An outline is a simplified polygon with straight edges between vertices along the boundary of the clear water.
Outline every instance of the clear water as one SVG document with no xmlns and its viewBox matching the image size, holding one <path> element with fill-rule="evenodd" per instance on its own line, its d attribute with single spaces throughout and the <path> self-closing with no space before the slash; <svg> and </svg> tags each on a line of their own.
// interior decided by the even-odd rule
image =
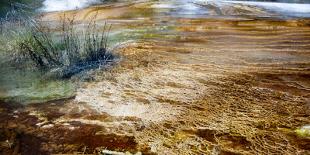
<svg viewBox="0 0 310 155">
<path fill-rule="evenodd" d="M 12 69 L 7 66 L 0 66 L 0 100 L 9 100 L 19 102 L 28 103 L 39 102 L 70 97 L 74 95 L 75 88 L 74 84 L 68 80 L 46 80 L 40 72 L 28 71 L 19 71 Z M 227 5 L 242 4 L 258 7 L 284 16 L 301 17 L 310 17 L 310 0 L 292 0 L 258 1 L 260 0 L 252 1 L 224 1 L 214 0 L 214 2 Z M 201 0 L 170 0 L 174 3 L 167 3 L 160 5 L 153 5 L 153 11 L 166 10 L 166 9 L 171 10 L 167 12 L 170 16 L 191 17 L 203 17 L 208 16 L 208 9 L 200 7 L 192 3 L 194 1 L 203 1 Z M 51 11 L 59 11 L 77 9 L 104 2 L 101 0 L 46 0 L 42 1 L 30 0 L 15 0 L 15 2 L 20 2 L 28 4 L 32 4 L 35 2 L 41 2 L 37 10 L 48 12 Z M 115 44 L 137 38 L 147 38 L 158 37 L 158 33 L 154 36 L 152 32 L 157 31 L 164 33 L 163 37 L 171 37 L 166 33 L 170 32 L 168 25 L 165 29 L 155 30 L 153 27 L 140 29 L 122 29 L 122 32 L 115 32 L 115 35 L 109 40 Z M 6 2 L 0 1 L 0 11 L 5 12 L 10 5 Z M 4 56 L 0 55 L 0 62 Z"/>
<path fill-rule="evenodd" d="M 37 71 L 29 71 L 15 70 L 12 68 L 3 67 L 3 65 L 0 69 L 0 100 L 8 102 L 16 102 L 25 104 L 30 103 L 35 103 L 46 102 L 52 100 L 67 98 L 74 96 L 75 91 L 75 87 L 74 83 L 68 80 L 57 80 L 45 79 L 43 74 Z"/>
</svg>

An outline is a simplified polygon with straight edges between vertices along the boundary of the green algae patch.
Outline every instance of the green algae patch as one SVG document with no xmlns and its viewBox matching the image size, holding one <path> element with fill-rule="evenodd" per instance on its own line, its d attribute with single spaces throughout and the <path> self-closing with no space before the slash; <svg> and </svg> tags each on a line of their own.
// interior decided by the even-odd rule
<svg viewBox="0 0 310 155">
<path fill-rule="evenodd" d="M 17 89 L 8 90 L 5 94 L 1 94 L 0 99 L 5 101 L 8 102 L 16 102 L 25 104 L 34 103 L 46 102 L 48 101 L 62 99 L 73 97 L 75 94 L 75 87 L 73 83 L 65 81 L 52 81 L 46 82 L 42 81 L 38 83 L 37 83 L 30 87 L 22 88 L 15 88 Z"/>
<path fill-rule="evenodd" d="M 1 68 L 4 69 L 0 71 L 1 74 L 0 81 L 1 86 L 0 91 L 0 100 L 7 102 L 15 102 L 24 104 L 35 103 L 40 103 L 49 101 L 62 99 L 74 97 L 75 93 L 76 84 L 70 80 L 46 79 L 44 78 L 44 74 L 40 72 L 34 71 L 30 71 L 14 70 L 11 68 L 5 68 L 7 69 Z"/>
<path fill-rule="evenodd" d="M 295 130 L 295 133 L 300 137 L 306 138 L 310 138 L 310 125 L 306 125 L 300 128 Z"/>
</svg>

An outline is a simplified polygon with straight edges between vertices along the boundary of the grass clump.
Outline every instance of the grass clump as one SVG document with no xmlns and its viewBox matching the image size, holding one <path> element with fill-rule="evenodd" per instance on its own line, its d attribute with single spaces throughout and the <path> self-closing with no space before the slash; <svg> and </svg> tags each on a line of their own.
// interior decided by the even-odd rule
<svg viewBox="0 0 310 155">
<path fill-rule="evenodd" d="M 85 70 L 101 66 L 109 63 L 116 57 L 108 51 L 107 43 L 109 31 L 111 27 L 105 23 L 102 27 L 98 27 L 94 21 L 89 22 L 86 26 L 82 27 L 75 23 L 73 19 L 68 19 L 64 18 L 60 26 L 54 28 L 46 23 L 28 17 L 17 24 L 17 28 L 13 30 L 9 30 L 10 35 L 9 36 L 11 51 L 10 53 L 14 55 L 15 62 L 21 62 L 29 67 L 36 68 L 42 71 L 48 72 L 62 78 L 68 78 L 75 74 Z"/>
</svg>

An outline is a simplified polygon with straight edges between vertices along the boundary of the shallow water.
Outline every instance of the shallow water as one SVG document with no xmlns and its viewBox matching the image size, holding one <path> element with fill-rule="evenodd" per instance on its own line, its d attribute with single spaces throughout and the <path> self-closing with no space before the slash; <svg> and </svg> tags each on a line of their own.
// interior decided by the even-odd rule
<svg viewBox="0 0 310 155">
<path fill-rule="evenodd" d="M 25 104 L 34 103 L 40 103 L 49 101 L 54 100 L 69 98 L 75 96 L 75 87 L 74 83 L 68 80 L 59 80 L 49 79 L 45 78 L 45 74 L 38 71 L 28 70 L 29 71 L 22 70 L 18 70 L 14 68 L 2 67 L 0 70 L 1 75 L 0 80 L 1 87 L 0 88 L 0 100 L 7 102 L 13 102 Z"/>
<path fill-rule="evenodd" d="M 72 17 L 81 22 L 91 19 L 96 15 L 97 25 L 102 24 L 106 21 L 112 25 L 110 42 L 112 47 L 120 43 L 124 47 L 117 50 L 123 58 L 119 65 L 109 71 L 98 72 L 94 77 L 96 81 L 86 82 L 76 90 L 75 99 L 54 101 L 43 104 L 31 104 L 21 108 L 0 104 L 1 118 L 8 121 L 0 121 L 4 131 L 11 129 L 0 137 L 0 142 L 7 144 L 5 140 L 10 138 L 15 144 L 14 149 L 27 153 L 32 146 L 40 146 L 32 153 L 64 153 L 81 152 L 92 153 L 100 148 L 123 152 L 127 151 L 136 152 L 164 154 L 214 154 L 218 153 L 229 154 L 267 154 L 271 152 L 277 154 L 294 154 L 298 152 L 309 155 L 309 137 L 299 137 L 298 132 L 303 131 L 305 125 L 310 124 L 309 113 L 310 82 L 309 77 L 310 23 L 309 19 L 302 17 L 283 18 L 284 14 L 253 7 L 236 5 L 229 3 L 217 8 L 223 4 L 219 2 L 214 5 L 193 4 L 192 1 L 163 0 L 130 3 L 126 2 L 119 2 L 67 12 L 67 17 Z M 55 23 L 63 13 L 44 13 L 43 21 Z M 66 89 L 56 89 L 52 86 L 45 88 L 61 92 Z M 3 150 L 10 152 L 15 151 L 3 145 Z"/>
</svg>

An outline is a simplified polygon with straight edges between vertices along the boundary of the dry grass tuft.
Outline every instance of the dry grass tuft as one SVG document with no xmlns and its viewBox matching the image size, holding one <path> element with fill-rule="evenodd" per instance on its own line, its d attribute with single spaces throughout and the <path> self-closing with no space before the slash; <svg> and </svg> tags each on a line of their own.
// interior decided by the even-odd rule
<svg viewBox="0 0 310 155">
<path fill-rule="evenodd" d="M 2 38 L 7 38 L 4 40 L 8 40 L 9 54 L 14 56 L 14 60 L 12 61 L 19 63 L 28 65 L 20 65 L 27 68 L 36 68 L 47 72 L 51 72 L 52 74 L 62 78 L 66 78 L 82 71 L 100 66 L 112 62 L 115 57 L 112 53 L 108 51 L 108 38 L 111 25 L 105 24 L 101 27 L 97 26 L 96 22 L 90 21 L 87 26 L 81 29 L 73 19 L 63 18 L 62 23 L 60 27 L 55 28 L 43 22 L 31 17 L 22 17 L 18 15 L 6 20 L 2 27 L 3 31 Z"/>
</svg>

